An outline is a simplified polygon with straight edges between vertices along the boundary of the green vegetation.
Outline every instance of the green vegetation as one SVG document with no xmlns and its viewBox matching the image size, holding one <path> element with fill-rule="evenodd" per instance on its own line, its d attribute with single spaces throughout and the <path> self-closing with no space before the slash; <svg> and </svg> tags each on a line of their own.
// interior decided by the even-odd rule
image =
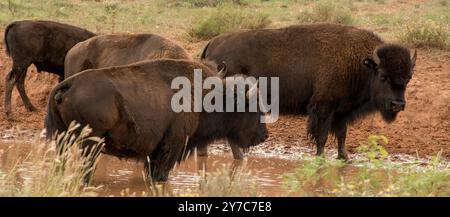
<svg viewBox="0 0 450 217">
<path fill-rule="evenodd" d="M 389 0 L 366 0 L 352 1 L 344 0 L 340 1 L 334 0 L 167 0 L 126 0 L 122 1 L 114 0 L 85 0 L 81 1 L 69 0 L 9 0 L 0 2 L 0 26 L 4 27 L 13 20 L 32 19 L 43 19 L 63 22 L 83 27 L 101 34 L 124 32 L 134 33 L 143 32 L 150 32 L 163 35 L 180 42 L 189 48 L 198 50 L 205 44 L 195 44 L 200 40 L 206 40 L 218 34 L 225 32 L 246 29 L 281 27 L 291 25 L 324 22 L 338 23 L 358 26 L 373 30 L 389 41 L 405 43 L 413 46 L 435 48 L 448 48 L 448 44 L 450 16 L 450 5 L 448 1 L 434 0 L 419 4 L 408 4 L 403 1 Z"/>
<path fill-rule="evenodd" d="M 322 0 L 315 5 L 311 11 L 309 10 L 302 11 L 297 18 L 300 23 L 326 23 L 349 24 L 353 23 L 353 19 L 351 13 L 350 4 L 342 4 L 342 2 L 333 0 Z"/>
<path fill-rule="evenodd" d="M 315 157 L 302 161 L 298 167 L 291 172 L 285 174 L 283 186 L 286 191 L 286 196 L 450 196 L 450 169 L 440 167 L 440 154 L 429 161 L 426 167 L 417 162 L 406 165 L 393 164 L 386 161 L 388 155 L 382 146 L 388 143 L 384 136 L 370 136 L 367 142 L 361 144 L 358 151 L 362 157 L 357 159 L 351 164 L 347 164 L 342 161 Z M 85 128 L 79 137 L 75 138 L 72 133 L 78 126 L 72 125 L 68 133 L 60 134 L 56 139 L 56 147 L 65 147 L 61 149 L 55 149 L 55 142 L 51 143 L 23 144 L 11 146 L 2 156 L 6 163 L 0 171 L 0 196 L 96 196 L 101 189 L 95 186 L 85 187 L 83 183 L 83 177 L 90 171 L 85 168 L 87 158 L 83 156 L 79 144 L 88 139 L 94 141 L 98 150 L 102 147 L 103 141 L 97 138 L 88 137 L 89 129 Z M 153 183 L 148 186 L 146 191 L 140 193 L 132 192 L 128 189 L 124 189 L 119 196 L 263 196 L 258 187 L 254 173 L 244 167 L 232 167 L 226 165 L 208 174 L 201 170 L 197 187 L 181 192 L 175 192 L 170 188 L 170 183 L 162 184 Z M 58 151 L 63 154 L 57 156 Z M 23 149 L 29 150 L 24 153 Z"/>
<path fill-rule="evenodd" d="M 94 158 L 100 154 L 100 150 L 103 146 L 103 140 L 93 137 L 89 137 L 91 130 L 87 128 L 82 129 L 80 134 L 77 138 L 73 132 L 80 127 L 72 123 L 68 131 L 57 136 L 51 144 L 37 140 L 35 144 L 31 144 L 27 148 L 27 144 L 15 144 L 9 148 L 2 158 L 6 158 L 5 163 L 0 171 L 0 196 L 84 196 L 92 193 L 92 189 L 83 187 L 85 177 L 92 173 L 91 168 L 87 167 L 89 159 Z M 85 141 L 89 141 L 93 142 L 93 152 L 85 156 L 80 146 Z M 26 147 L 29 151 L 22 151 Z"/>
<path fill-rule="evenodd" d="M 205 20 L 194 26 L 189 33 L 190 36 L 202 39 L 209 39 L 213 37 L 223 33 L 236 31 L 242 29 L 258 29 L 266 27 L 270 24 L 269 16 L 266 14 L 255 12 L 257 13 L 252 13 L 241 10 L 228 6 L 224 6 L 219 8 L 217 12 L 212 14 Z"/>
<path fill-rule="evenodd" d="M 280 27 L 302 23 L 330 22 L 353 25 L 373 30 L 389 41 L 405 43 L 411 46 L 435 49 L 450 50 L 450 5 L 448 1 L 434 0 L 419 4 L 410 4 L 406 1 L 380 0 L 339 1 L 335 0 L 179 0 L 109 0 L 105 1 L 91 0 L 8 0 L 0 2 L 0 29 L 4 29 L 10 21 L 26 19 L 42 19 L 62 22 L 86 28 L 101 34 L 124 32 L 149 32 L 159 34 L 180 42 L 192 53 L 199 53 L 206 40 L 219 34 L 242 29 L 254 29 L 272 27 Z M 399 166 L 388 162 L 389 155 L 384 148 L 388 141 L 383 136 L 372 136 L 356 150 L 364 157 L 349 165 L 332 159 L 314 158 L 302 162 L 297 169 L 285 175 L 284 186 L 290 195 L 301 196 L 450 196 L 450 168 L 438 168 L 440 159 L 439 155 L 429 162 L 427 167 L 419 166 L 419 163 Z M 78 147 L 83 140 L 87 139 L 87 128 L 78 139 L 73 137 L 73 129 L 66 134 L 62 134 L 55 139 L 59 147 L 65 147 L 60 156 L 54 145 L 37 140 L 32 144 L 22 144 L 11 146 L 2 156 L 3 163 L 0 169 L 0 196 L 79 196 L 92 195 L 97 190 L 90 187 L 84 187 L 82 178 L 86 172 L 86 160 Z M 252 173 L 244 169 L 230 174 L 228 166 L 217 171 L 202 175 L 197 188 L 181 195 L 186 196 L 249 196 L 260 195 Z M 160 196 L 173 196 L 172 192 L 156 184 L 141 195 Z M 133 194 L 124 190 L 123 196 Z M 95 140 L 100 145 L 101 141 L 96 138 L 88 138 Z"/>
<path fill-rule="evenodd" d="M 243 5 L 247 4 L 245 0 L 186 0 L 186 2 L 188 2 L 190 6 L 195 7 L 216 7 L 222 4 L 232 4 Z M 183 0 L 182 2 L 184 2 Z"/>
<path fill-rule="evenodd" d="M 441 160 L 439 155 L 432 160 L 427 167 L 423 168 L 416 164 L 398 166 L 384 161 L 388 155 L 382 145 L 387 143 L 387 139 L 382 136 L 370 136 L 367 142 L 362 144 L 358 150 L 365 158 L 356 162 L 359 166 L 354 166 L 346 164 L 341 161 L 329 160 L 319 157 L 306 161 L 300 166 L 292 172 L 285 175 L 285 183 L 284 187 L 290 192 L 290 195 L 301 196 L 450 196 L 450 168 L 441 169 L 437 166 Z"/>
<path fill-rule="evenodd" d="M 203 174 L 203 175 L 199 185 L 199 196 L 215 197 L 232 196 L 258 196 L 257 191 L 257 186 L 251 172 L 246 170 L 243 166 L 243 168 L 234 169 L 229 166 L 224 166 L 213 173 Z"/>
<path fill-rule="evenodd" d="M 445 49 L 450 48 L 450 40 L 449 42 L 450 35 L 450 31 L 448 23 L 444 23 L 436 21 L 430 20 L 416 20 L 409 23 L 399 35 L 400 40 L 404 43 L 412 45 L 418 47 L 428 47 L 432 48 Z"/>
</svg>

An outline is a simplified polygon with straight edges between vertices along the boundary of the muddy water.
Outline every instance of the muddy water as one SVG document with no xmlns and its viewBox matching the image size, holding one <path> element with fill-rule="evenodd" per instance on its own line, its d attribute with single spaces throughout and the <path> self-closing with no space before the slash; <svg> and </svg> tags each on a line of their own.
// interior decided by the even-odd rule
<svg viewBox="0 0 450 217">
<path fill-rule="evenodd" d="M 291 160 L 286 160 L 274 158 L 253 157 L 251 156 L 243 162 L 234 161 L 230 153 L 226 155 L 210 155 L 207 160 L 202 158 L 191 158 L 176 166 L 175 170 L 171 173 L 169 182 L 171 189 L 175 195 L 183 194 L 197 188 L 202 174 L 197 170 L 202 168 L 206 160 L 206 172 L 215 172 L 227 165 L 226 169 L 230 171 L 237 168 L 246 168 L 252 175 L 258 187 L 258 193 L 268 196 L 269 195 L 274 196 L 286 194 L 285 190 L 281 187 L 283 179 L 282 175 L 298 166 L 299 162 Z M 146 183 L 143 178 L 143 164 L 133 161 L 122 161 L 114 157 L 106 156 L 102 156 L 97 167 L 92 184 L 95 186 L 102 186 L 98 192 L 100 196 L 123 195 L 139 195 L 148 190 Z"/>
</svg>

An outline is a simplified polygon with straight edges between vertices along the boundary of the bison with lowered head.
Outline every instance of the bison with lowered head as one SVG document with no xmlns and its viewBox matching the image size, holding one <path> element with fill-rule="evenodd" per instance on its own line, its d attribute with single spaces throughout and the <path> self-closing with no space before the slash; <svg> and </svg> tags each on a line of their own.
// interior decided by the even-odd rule
<svg viewBox="0 0 450 217">
<path fill-rule="evenodd" d="M 385 43 L 381 38 L 369 31 L 347 26 L 331 24 L 316 24 L 312 25 L 300 25 L 277 29 L 256 30 L 224 34 L 213 38 L 205 48 L 202 54 L 202 58 L 219 62 L 226 61 L 229 71 L 257 77 L 279 77 L 280 85 L 280 112 L 286 114 L 308 114 L 308 133 L 316 143 L 317 149 L 317 154 L 322 156 L 329 132 L 337 136 L 338 148 L 338 158 L 348 160 L 345 148 L 345 141 L 348 124 L 365 115 L 377 111 L 381 113 L 385 121 L 392 122 L 400 111 L 404 109 L 406 104 L 405 93 L 407 85 L 412 77 L 417 54 L 411 55 L 410 50 L 399 45 Z"/>
<path fill-rule="evenodd" d="M 105 35 L 97 36 L 85 41 L 79 43 L 72 48 L 68 53 L 65 59 L 65 77 L 67 78 L 79 72 L 89 69 L 95 69 L 129 64 L 145 60 L 166 58 L 173 59 L 191 59 L 188 53 L 180 46 L 170 40 L 158 35 L 150 34 L 130 34 L 128 35 Z"/>
<path fill-rule="evenodd" d="M 178 91 L 171 88 L 171 83 L 174 78 L 185 75 L 193 84 L 194 74 L 194 69 L 202 69 L 203 77 L 217 76 L 217 72 L 211 66 L 188 60 L 160 59 L 151 61 L 145 61 L 129 65 L 91 70 L 87 70 L 68 78 L 56 86 L 50 94 L 48 105 L 48 111 L 45 122 L 48 137 L 52 137 L 55 133 L 65 131 L 72 121 L 76 121 L 83 126 L 88 125 L 93 129 L 93 136 L 104 137 L 106 144 L 103 153 L 123 158 L 131 158 L 144 160 L 146 168 L 153 180 L 158 181 L 167 180 L 169 172 L 176 162 L 182 158 L 182 153 L 188 153 L 198 145 L 203 145 L 214 139 L 227 139 L 244 149 L 262 142 L 266 138 L 267 132 L 265 124 L 259 122 L 261 112 L 236 112 L 228 113 L 210 112 L 174 112 L 171 107 L 171 98 Z M 89 148 L 89 144 L 84 144 L 85 148 Z M 225 97 L 225 90 L 220 92 Z M 208 91 L 203 91 L 204 96 Z"/>
<path fill-rule="evenodd" d="M 127 35 L 103 35 L 94 37 L 79 43 L 72 48 L 68 53 L 65 60 L 65 77 L 67 78 L 79 72 L 89 69 L 95 69 L 129 64 L 140 61 L 165 58 L 172 59 L 191 59 L 188 53 L 182 47 L 168 39 L 154 34 L 129 34 Z M 244 155 L 243 151 L 233 144 L 230 144 L 235 159 L 242 159 Z M 197 152 L 199 156 L 207 156 L 207 146 L 202 146 Z"/>
<path fill-rule="evenodd" d="M 5 113 L 9 116 L 11 112 L 11 95 L 14 86 L 16 86 L 23 101 L 26 108 L 30 111 L 35 110 L 35 108 L 30 101 L 25 91 L 24 83 L 27 72 L 27 68 L 33 63 L 36 67 L 38 72 L 45 71 L 59 75 L 60 81 L 64 79 L 64 59 L 68 51 L 76 44 L 96 35 L 84 29 L 69 25 L 50 21 L 37 21 L 25 20 L 13 22 L 6 27 L 4 35 L 4 40 L 7 54 L 12 58 L 13 64 L 12 69 L 6 77 L 5 94 L 4 104 L 5 108 Z"/>
</svg>

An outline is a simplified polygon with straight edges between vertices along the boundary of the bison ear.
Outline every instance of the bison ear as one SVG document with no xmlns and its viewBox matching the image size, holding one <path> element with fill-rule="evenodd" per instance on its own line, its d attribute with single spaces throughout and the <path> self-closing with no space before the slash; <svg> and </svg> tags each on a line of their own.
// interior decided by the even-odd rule
<svg viewBox="0 0 450 217">
<path fill-rule="evenodd" d="M 375 61 L 371 58 L 365 58 L 363 61 L 363 65 L 369 68 L 370 69 L 377 71 L 378 66 Z"/>
</svg>

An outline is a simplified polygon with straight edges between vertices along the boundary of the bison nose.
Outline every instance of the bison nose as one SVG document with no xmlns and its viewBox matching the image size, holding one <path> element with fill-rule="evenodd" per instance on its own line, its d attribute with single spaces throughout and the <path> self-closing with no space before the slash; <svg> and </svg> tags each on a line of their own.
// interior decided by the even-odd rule
<svg viewBox="0 0 450 217">
<path fill-rule="evenodd" d="M 392 111 L 397 112 L 404 110 L 405 106 L 405 102 L 403 101 L 393 100 L 395 101 L 391 101 L 391 107 Z"/>
</svg>

